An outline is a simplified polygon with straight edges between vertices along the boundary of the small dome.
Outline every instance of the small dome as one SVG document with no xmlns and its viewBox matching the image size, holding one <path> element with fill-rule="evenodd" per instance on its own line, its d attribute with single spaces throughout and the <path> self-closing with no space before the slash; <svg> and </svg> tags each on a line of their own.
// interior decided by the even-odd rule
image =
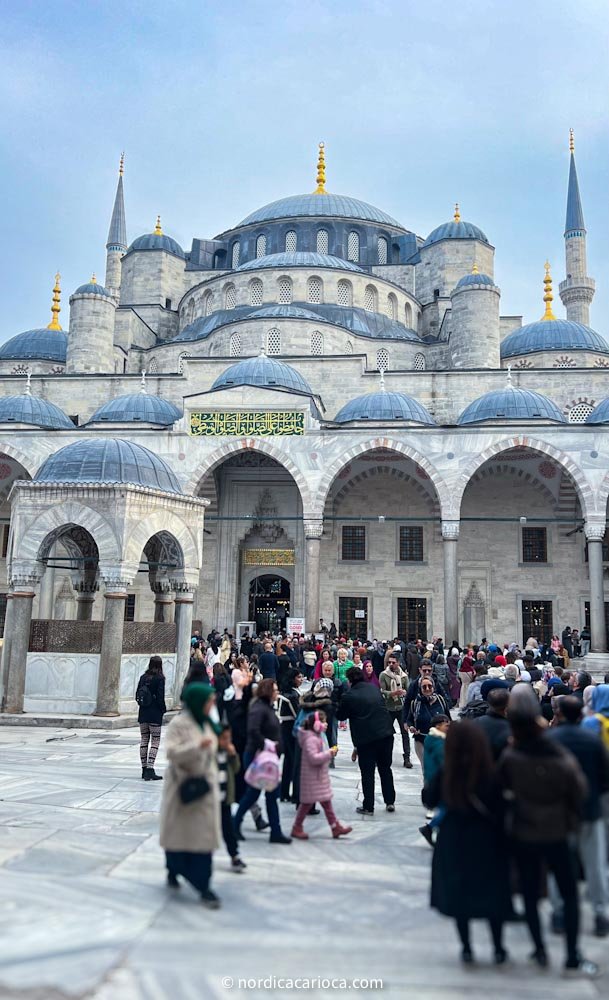
<svg viewBox="0 0 609 1000">
<path fill-rule="evenodd" d="M 327 193 L 319 194 L 311 193 L 287 197 L 268 204 L 255 211 L 240 222 L 238 228 L 244 226 L 287 218 L 310 217 L 332 217 L 352 219 L 382 224 L 403 229 L 400 223 L 384 212 L 365 202 L 345 196 Z"/>
<path fill-rule="evenodd" d="M 344 405 L 334 419 L 338 423 L 345 423 L 357 420 L 369 420 L 380 421 L 401 420 L 414 422 L 422 424 L 433 425 L 435 422 L 424 406 L 412 398 L 400 392 L 377 391 L 355 398 Z"/>
<path fill-rule="evenodd" d="M 481 273 L 472 273 L 466 275 L 459 280 L 456 287 L 462 287 L 480 285 L 485 285 L 495 287 L 495 282 L 489 275 Z"/>
<path fill-rule="evenodd" d="M 245 359 L 231 366 L 214 381 L 211 391 L 219 389 L 242 385 L 266 387 L 279 387 L 311 395 L 312 391 L 305 379 L 293 368 L 289 365 L 264 355 L 253 358 Z"/>
<path fill-rule="evenodd" d="M 0 360 L 43 360 L 52 361 L 64 364 L 66 360 L 67 344 L 67 333 L 62 330 L 51 330 L 47 328 L 40 328 L 23 332 L 13 337 L 0 346 Z"/>
<path fill-rule="evenodd" d="M 139 422 L 155 424 L 163 426 L 171 425 L 182 416 L 180 410 L 169 401 L 158 396 L 144 392 L 122 395 L 105 403 L 97 409 L 89 420 L 88 424 L 100 422 Z"/>
<path fill-rule="evenodd" d="M 127 441 L 114 439 L 87 439 L 66 446 L 47 458 L 34 477 L 35 482 L 69 483 L 124 484 L 146 487 L 172 493 L 183 493 L 178 480 L 171 468 L 160 458 L 144 447 Z"/>
<path fill-rule="evenodd" d="M 431 232 L 422 246 L 427 246 L 446 239 L 476 239 L 488 244 L 488 238 L 480 228 L 469 222 L 452 220 L 439 226 Z"/>
<path fill-rule="evenodd" d="M 587 351 L 605 354 L 609 353 L 609 345 L 603 337 L 588 326 L 561 318 L 552 320 L 540 320 L 526 325 L 513 331 L 504 338 L 500 347 L 501 358 L 509 358 L 544 351 Z"/>
<path fill-rule="evenodd" d="M 608 398 L 603 399 L 587 417 L 584 423 L 591 424 L 602 424 L 609 423 L 609 396 Z"/>
<path fill-rule="evenodd" d="M 331 255 L 327 255 L 310 252 L 285 252 L 257 258 L 240 265 L 236 270 L 240 271 L 255 270 L 267 268 L 309 267 L 314 269 L 323 268 L 332 268 L 344 270 L 361 272 L 363 270 L 357 264 Z"/>
<path fill-rule="evenodd" d="M 112 298 L 111 292 L 102 285 L 93 281 L 91 281 L 78 287 L 73 294 L 95 294 L 110 298 Z"/>
<path fill-rule="evenodd" d="M 559 423 L 566 423 L 565 418 L 556 405 L 544 396 L 534 391 L 513 387 L 506 387 L 501 389 L 491 391 L 470 403 L 459 417 L 457 423 L 462 425 L 499 420 L 547 420 Z"/>
<path fill-rule="evenodd" d="M 163 250 L 182 258 L 186 257 L 184 252 L 176 240 L 164 234 L 151 233 L 143 235 L 135 239 L 128 249 L 127 254 L 133 251 L 148 250 Z"/>
<path fill-rule="evenodd" d="M 47 429 L 69 429 L 74 430 L 75 426 L 65 413 L 55 404 L 28 393 L 6 397 L 0 400 L 0 424 L 9 423 L 23 423 Z"/>
</svg>

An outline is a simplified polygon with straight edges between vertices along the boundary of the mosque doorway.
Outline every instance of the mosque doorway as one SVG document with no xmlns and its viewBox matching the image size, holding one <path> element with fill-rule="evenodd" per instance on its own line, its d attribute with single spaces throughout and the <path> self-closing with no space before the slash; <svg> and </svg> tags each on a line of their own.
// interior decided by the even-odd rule
<svg viewBox="0 0 609 1000">
<path fill-rule="evenodd" d="M 251 582 L 249 590 L 249 620 L 256 622 L 256 632 L 268 631 L 275 632 L 286 628 L 286 618 L 290 615 L 290 604 L 291 590 L 289 581 L 277 575 L 265 574 L 254 578 Z"/>
</svg>

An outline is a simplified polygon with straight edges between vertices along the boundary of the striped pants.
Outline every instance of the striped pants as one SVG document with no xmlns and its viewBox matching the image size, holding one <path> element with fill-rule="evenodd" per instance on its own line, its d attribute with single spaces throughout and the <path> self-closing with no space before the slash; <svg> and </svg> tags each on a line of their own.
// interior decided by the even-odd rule
<svg viewBox="0 0 609 1000">
<path fill-rule="evenodd" d="M 140 723 L 140 757 L 142 767 L 153 767 L 155 762 L 160 743 L 161 735 L 161 725 L 144 723 Z"/>
</svg>

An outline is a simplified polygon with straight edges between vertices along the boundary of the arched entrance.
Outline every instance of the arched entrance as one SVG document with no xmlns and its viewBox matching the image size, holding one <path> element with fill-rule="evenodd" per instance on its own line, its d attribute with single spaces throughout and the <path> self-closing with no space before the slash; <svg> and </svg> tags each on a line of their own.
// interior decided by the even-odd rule
<svg viewBox="0 0 609 1000">
<path fill-rule="evenodd" d="M 257 576 L 250 582 L 248 616 L 249 620 L 256 623 L 256 632 L 268 631 L 275 632 L 285 628 L 287 618 L 290 614 L 291 587 L 289 581 L 283 577 L 271 574 Z"/>
</svg>

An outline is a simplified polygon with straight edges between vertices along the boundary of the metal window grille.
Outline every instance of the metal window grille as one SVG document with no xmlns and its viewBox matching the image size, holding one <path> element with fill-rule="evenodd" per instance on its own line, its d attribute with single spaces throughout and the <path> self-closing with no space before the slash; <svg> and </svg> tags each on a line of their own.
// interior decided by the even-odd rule
<svg viewBox="0 0 609 1000">
<path fill-rule="evenodd" d="M 135 620 L 136 600 L 136 594 L 131 594 L 127 596 L 125 604 L 124 620 L 127 622 L 132 622 Z"/>
<path fill-rule="evenodd" d="M 401 526 L 399 530 L 399 560 L 407 562 L 423 562 L 423 528 L 420 526 Z"/>
<path fill-rule="evenodd" d="M 292 301 L 292 281 L 287 277 L 283 277 L 279 279 L 279 304 L 290 304 Z"/>
<path fill-rule="evenodd" d="M 410 304 L 406 302 L 405 309 L 405 324 L 408 328 L 412 328 L 412 308 Z"/>
<path fill-rule="evenodd" d="M 212 292 L 207 292 L 204 297 L 203 308 L 203 316 L 206 317 L 211 313 Z"/>
<path fill-rule="evenodd" d="M 329 250 L 329 238 L 327 230 L 322 229 L 317 231 L 316 249 L 318 254 L 328 254 Z"/>
<path fill-rule="evenodd" d="M 351 286 L 349 282 L 345 280 L 339 280 L 337 288 L 337 305 L 344 306 L 350 307 L 352 303 Z"/>
<path fill-rule="evenodd" d="M 377 369 L 380 371 L 387 371 L 389 364 L 389 356 L 388 351 L 384 348 L 382 348 L 377 351 L 376 359 L 377 363 Z"/>
<path fill-rule="evenodd" d="M 4 593 L 0 595 L 0 636 L 3 637 L 4 635 L 4 629 L 6 617 L 7 603 L 7 595 Z"/>
<path fill-rule="evenodd" d="M 578 404 L 577 404 L 570 409 L 568 415 L 568 419 L 569 423 L 585 423 L 587 417 L 593 412 L 594 408 L 591 404 L 583 402 Z"/>
<path fill-rule="evenodd" d="M 413 366 L 415 371 L 422 371 L 426 369 L 426 363 L 424 355 L 420 353 L 415 355 L 414 360 Z"/>
<path fill-rule="evenodd" d="M 235 269 L 239 266 L 240 258 L 240 242 L 234 242 L 232 249 L 232 268 Z"/>
<path fill-rule="evenodd" d="M 395 321 L 397 320 L 397 316 L 398 308 L 396 296 L 392 293 L 389 293 L 387 300 L 387 314 L 389 318 Z"/>
<path fill-rule="evenodd" d="M 308 282 L 308 302 L 312 304 L 320 304 L 322 301 L 322 280 L 318 277 L 311 277 Z"/>
<path fill-rule="evenodd" d="M 225 291 L 225 307 L 227 310 L 234 309 L 236 305 L 236 289 L 234 285 L 229 285 Z"/>
<path fill-rule="evenodd" d="M 366 597 L 339 597 L 339 629 L 341 634 L 350 637 L 363 639 L 367 638 L 367 621 L 368 601 Z"/>
<path fill-rule="evenodd" d="M 365 526 L 354 525 L 348 525 L 342 527 L 342 560 L 350 560 L 363 561 L 366 557 L 366 530 Z"/>
<path fill-rule="evenodd" d="M 263 297 L 263 285 L 261 279 L 253 279 L 250 285 L 250 304 L 254 306 L 262 305 Z"/>
<path fill-rule="evenodd" d="M 272 328 L 267 333 L 267 355 L 277 355 L 281 353 L 281 334 L 278 328 Z"/>
<path fill-rule="evenodd" d="M 409 642 L 418 639 L 427 640 L 427 599 L 418 597 L 410 598 L 397 598 L 397 634 L 401 639 Z"/>
<path fill-rule="evenodd" d="M 547 531 L 545 527 L 523 527 L 522 532 L 523 562 L 530 563 L 547 563 Z"/>
<path fill-rule="evenodd" d="M 319 331 L 314 331 L 311 336 L 311 355 L 323 355 L 323 334 Z"/>
<path fill-rule="evenodd" d="M 523 600 L 522 605 L 523 637 L 523 644 L 532 636 L 540 643 L 549 644 L 554 631 L 553 624 L 553 607 L 551 601 Z"/>
<path fill-rule="evenodd" d="M 265 256 L 266 252 L 267 240 L 266 235 L 262 234 L 257 237 L 256 244 L 256 258 L 260 258 Z"/>
<path fill-rule="evenodd" d="M 232 333 L 230 341 L 230 355 L 234 357 L 241 355 L 241 337 L 239 333 Z"/>
<path fill-rule="evenodd" d="M 296 231 L 287 231 L 285 239 L 285 252 L 292 253 L 296 252 L 297 246 L 297 236 Z"/>
<path fill-rule="evenodd" d="M 347 255 L 347 259 L 358 264 L 360 256 L 360 241 L 359 234 L 353 231 L 348 234 Z"/>
<path fill-rule="evenodd" d="M 374 312 L 376 307 L 376 291 L 372 285 L 368 285 L 365 290 L 364 303 L 364 307 L 366 311 Z"/>
<path fill-rule="evenodd" d="M 383 237 L 378 237 L 377 242 L 377 250 L 378 264 L 383 265 L 387 264 L 388 260 L 388 245 L 387 240 Z"/>
</svg>

